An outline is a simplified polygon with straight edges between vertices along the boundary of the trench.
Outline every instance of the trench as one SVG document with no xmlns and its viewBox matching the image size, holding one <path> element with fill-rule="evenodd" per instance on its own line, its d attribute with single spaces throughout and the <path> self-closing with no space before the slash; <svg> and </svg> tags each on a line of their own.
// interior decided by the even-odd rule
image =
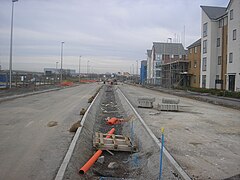
<svg viewBox="0 0 240 180">
<path fill-rule="evenodd" d="M 104 85 L 99 94 L 95 100 L 94 105 L 90 108 L 82 127 L 80 134 L 73 152 L 63 177 L 63 179 L 114 179 L 147 179 L 151 180 L 158 179 L 159 173 L 159 147 L 149 135 L 137 117 L 122 96 L 117 86 Z M 106 151 L 103 151 L 102 156 L 104 156 L 104 163 L 97 162 L 83 175 L 78 173 L 80 169 L 96 151 L 93 147 L 93 140 L 95 132 L 107 133 L 112 127 L 116 128 L 115 135 L 129 136 L 133 144 L 137 146 L 137 152 L 132 152 L 110 151 L 114 153 L 114 156 Z M 182 179 L 171 166 L 165 157 L 163 157 L 163 174 L 164 179 Z M 133 116 L 131 121 L 110 126 L 106 124 L 106 118 L 109 117 L 125 118 L 129 116 Z M 112 169 L 108 167 L 110 162 L 116 162 L 117 167 Z"/>
</svg>

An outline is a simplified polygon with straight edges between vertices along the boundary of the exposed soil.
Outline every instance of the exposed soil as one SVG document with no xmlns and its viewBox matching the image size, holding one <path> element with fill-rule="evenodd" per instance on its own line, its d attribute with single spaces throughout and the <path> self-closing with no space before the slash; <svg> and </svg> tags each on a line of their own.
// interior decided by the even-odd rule
<svg viewBox="0 0 240 180">
<path fill-rule="evenodd" d="M 99 110 L 99 116 L 96 117 L 96 121 L 94 129 L 94 132 L 98 132 L 107 133 L 110 129 L 115 128 L 115 134 L 117 135 L 121 135 L 122 133 L 122 124 L 119 124 L 111 126 L 107 124 L 106 123 L 106 118 L 109 117 L 113 117 L 122 118 L 125 116 L 121 110 L 121 104 L 117 103 L 114 91 L 115 91 L 114 87 L 109 85 L 110 86 L 105 86 L 105 92 L 103 95 Z M 109 154 L 108 152 L 104 151 L 102 155 L 104 156 L 104 163 L 102 164 L 98 163 L 98 162 L 94 164 L 93 169 L 95 176 L 104 177 L 128 178 L 130 174 L 129 161 L 128 162 L 129 156 L 132 154 L 129 152 L 121 152 L 113 151 L 114 155 Z M 115 162 L 118 164 L 118 168 L 114 169 L 109 169 L 108 166 L 110 162 Z"/>
</svg>

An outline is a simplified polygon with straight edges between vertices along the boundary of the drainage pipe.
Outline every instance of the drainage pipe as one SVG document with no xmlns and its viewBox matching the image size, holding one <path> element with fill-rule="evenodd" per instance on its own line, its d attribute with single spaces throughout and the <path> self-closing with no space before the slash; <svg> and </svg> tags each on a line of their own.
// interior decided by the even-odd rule
<svg viewBox="0 0 240 180">
<path fill-rule="evenodd" d="M 103 151 L 102 150 L 98 150 L 88 161 L 79 171 L 80 174 L 85 174 L 90 168 L 97 160 L 101 155 Z M 106 138 L 110 138 L 112 133 L 113 135 L 115 131 L 115 128 L 113 128 L 108 132 L 108 136 L 107 134 Z"/>
</svg>

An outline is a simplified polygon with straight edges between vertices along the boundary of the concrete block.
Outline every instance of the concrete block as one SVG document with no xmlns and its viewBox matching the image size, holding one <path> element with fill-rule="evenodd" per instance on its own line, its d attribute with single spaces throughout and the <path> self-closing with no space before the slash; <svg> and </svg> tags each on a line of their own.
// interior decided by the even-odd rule
<svg viewBox="0 0 240 180">
<path fill-rule="evenodd" d="M 174 98 L 163 98 L 162 101 L 163 104 L 179 104 L 180 103 L 180 99 Z"/>
<path fill-rule="evenodd" d="M 141 98 L 138 98 L 137 103 L 138 101 L 138 107 L 153 108 L 153 103 L 155 100 L 155 98 L 152 98 L 145 97 Z"/>
</svg>

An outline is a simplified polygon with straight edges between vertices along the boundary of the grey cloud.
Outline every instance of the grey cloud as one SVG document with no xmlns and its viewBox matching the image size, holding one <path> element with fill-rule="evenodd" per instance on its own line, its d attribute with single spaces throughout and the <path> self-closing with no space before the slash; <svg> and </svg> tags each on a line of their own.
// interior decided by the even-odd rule
<svg viewBox="0 0 240 180">
<path fill-rule="evenodd" d="M 24 67 L 24 63 L 34 65 L 35 61 L 31 61 L 28 57 L 37 60 L 42 59 L 36 67 L 45 67 L 51 60 L 53 65 L 60 54 L 60 42 L 65 40 L 64 53 L 69 62 L 73 63 L 71 67 L 75 67 L 77 64 L 73 57 L 81 54 L 86 57 L 95 57 L 99 62 L 106 59 L 112 69 L 117 69 L 121 61 L 126 62 L 124 67 L 120 67 L 128 72 L 130 64 L 136 60 L 145 59 L 145 50 L 151 48 L 152 41 L 165 41 L 169 37 L 174 38 L 174 34 L 182 35 L 184 24 L 186 28 L 186 45 L 190 44 L 200 36 L 200 4 L 226 6 L 229 0 L 90 0 L 86 1 L 82 0 L 20 0 L 15 4 L 14 25 L 14 58 L 18 60 L 18 64 L 15 64 L 14 68 Z M 10 29 L 11 0 L 0 0 L 0 55 L 1 61 L 7 69 L 8 62 Z M 101 62 L 98 67 L 104 72 L 104 67 L 100 68 Z M 41 58 L 46 56 L 51 58 Z"/>
</svg>

